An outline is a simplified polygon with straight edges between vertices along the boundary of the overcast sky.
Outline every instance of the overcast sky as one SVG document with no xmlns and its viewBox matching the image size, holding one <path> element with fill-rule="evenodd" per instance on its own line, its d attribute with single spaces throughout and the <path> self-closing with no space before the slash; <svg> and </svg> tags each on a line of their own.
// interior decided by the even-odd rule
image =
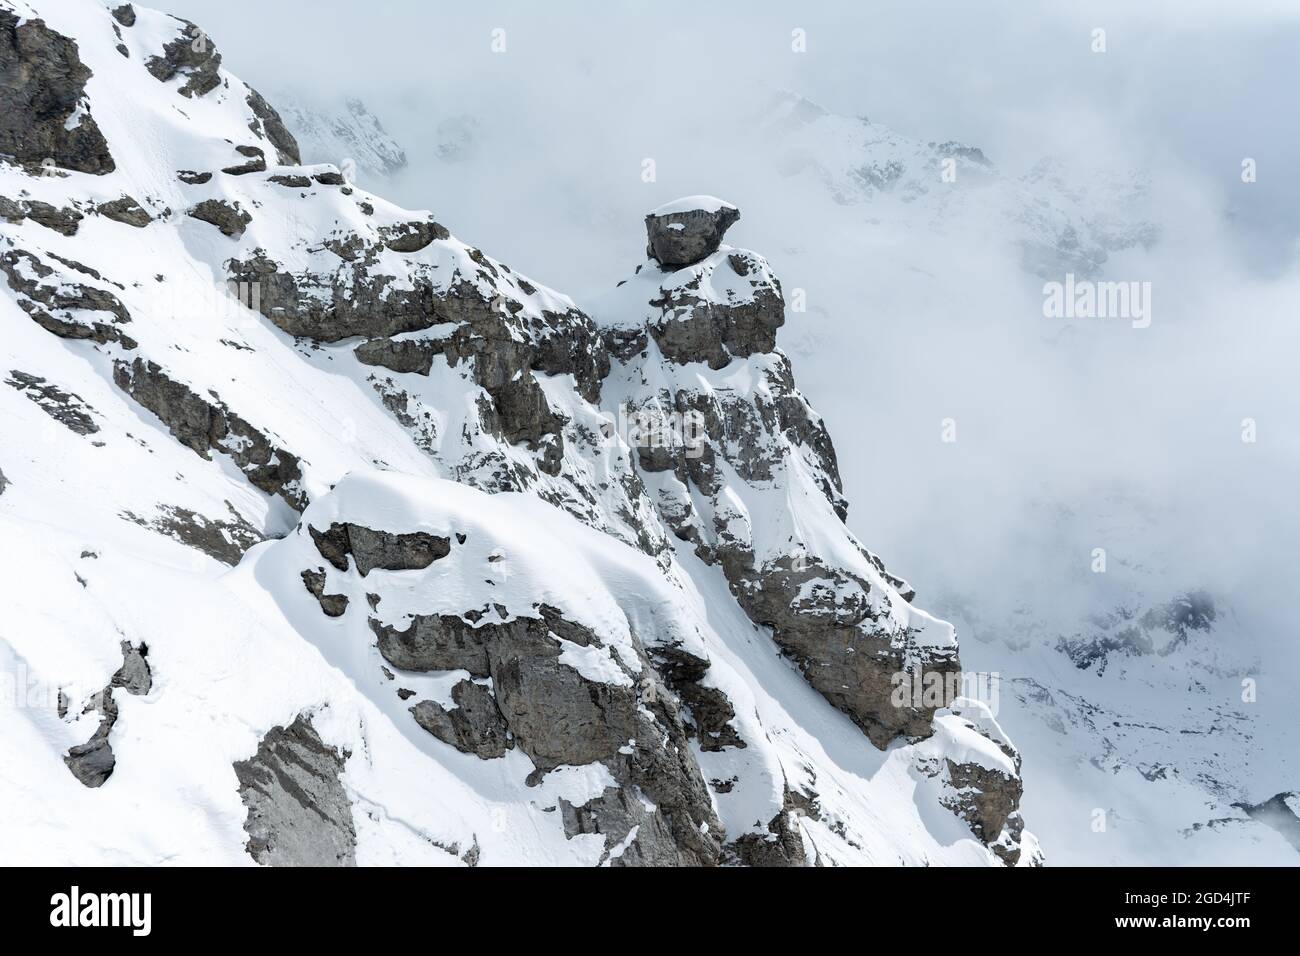
<svg viewBox="0 0 1300 956">
<path fill-rule="evenodd" d="M 1260 182 L 1231 198 L 1254 255 L 1276 266 L 1276 248 L 1296 237 L 1300 138 L 1293 93 L 1300 78 L 1300 5 L 1286 0 L 1099 2 L 868 0 L 864 2 L 657 2 L 450 3 L 433 0 L 176 0 L 165 7 L 206 27 L 237 73 L 259 86 L 284 87 L 288 73 L 303 88 L 361 95 L 381 116 L 397 97 L 446 107 L 448 99 L 462 100 L 476 110 L 556 107 L 556 134 L 602 141 L 627 135 L 626 119 L 634 116 L 645 140 L 671 135 L 674 119 L 736 109 L 756 87 L 791 87 L 838 113 L 867 116 L 917 138 L 955 139 L 981 146 L 995 161 L 1019 169 L 1047 150 L 1125 152 L 1139 165 L 1180 161 L 1223 183 L 1236 178 L 1243 155 L 1258 159 Z M 492 54 L 489 34 L 498 27 L 506 30 L 507 55 Z M 1106 29 L 1107 53 L 1091 52 L 1091 31 Z M 807 53 L 791 53 L 791 30 L 804 29 Z M 585 120 L 578 129 L 564 123 L 573 116 Z"/>
</svg>

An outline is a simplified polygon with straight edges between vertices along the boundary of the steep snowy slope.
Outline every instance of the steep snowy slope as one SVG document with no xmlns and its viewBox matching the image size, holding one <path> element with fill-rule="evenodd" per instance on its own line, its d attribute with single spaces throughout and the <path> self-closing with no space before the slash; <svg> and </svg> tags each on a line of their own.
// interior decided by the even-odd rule
<svg viewBox="0 0 1300 956">
<path fill-rule="evenodd" d="M 1041 856 L 1020 815 L 1020 756 L 982 702 L 964 696 L 954 629 L 911 605 L 911 590 L 850 534 L 832 442 L 775 344 L 786 311 L 781 285 L 762 256 L 722 243 L 739 210 L 712 197 L 691 197 L 647 216 L 648 258 L 591 313 L 454 237 L 428 213 L 403 210 L 350 184 L 333 165 L 305 165 L 276 110 L 230 73 L 200 28 L 153 11 L 91 0 L 0 0 L 0 327 L 0 540 L 0 650 L 10 685 L 0 746 L 0 852 L 11 863 L 666 864 L 1039 863 Z"/>
<path fill-rule="evenodd" d="M 366 91 L 411 150 L 412 168 L 394 186 L 422 198 L 431 180 L 475 184 L 438 199 L 460 230 L 561 283 L 603 322 L 641 312 L 637 297 L 659 299 L 659 282 L 639 276 L 614 294 L 637 293 L 614 307 L 587 292 L 640 256 L 641 235 L 627 223 L 674 192 L 716 187 L 744 207 L 743 239 L 778 262 L 790 311 L 780 337 L 836 443 L 853 528 L 900 571 L 916 575 L 923 605 L 958 625 L 966 669 L 1001 674 L 999 719 L 1025 751 L 1026 812 L 1056 863 L 1296 862 L 1295 851 L 1257 808 L 1273 806 L 1284 821 L 1300 772 L 1286 689 L 1296 680 L 1283 560 L 1266 588 L 1260 572 L 1297 534 L 1289 501 L 1259 496 L 1264 479 L 1297 469 L 1285 425 L 1297 412 L 1284 390 L 1297 344 L 1290 317 L 1296 282 L 1266 289 L 1237 273 L 1216 237 L 1230 230 L 1216 202 L 1242 196 L 1234 164 L 1221 181 L 1185 178 L 1184 164 L 1142 138 L 1074 138 L 1067 159 L 1017 159 L 956 142 L 911 120 L 885 124 L 829 111 L 795 94 L 747 90 L 725 110 L 623 112 L 590 121 L 592 98 L 569 103 L 570 115 L 538 107 L 564 83 L 526 84 L 533 98 L 502 104 L 465 86 L 431 97 L 410 97 L 396 71 L 388 95 Z M 1157 300 L 1155 326 L 1053 321 L 1043 316 L 1042 282 L 1069 274 L 1113 280 L 1152 280 Z M 712 494 L 685 502 L 671 468 L 646 480 L 673 526 L 710 528 L 717 516 Z M 457 114 L 469 106 L 477 114 L 475 163 L 456 163 L 420 138 L 425 126 L 465 129 Z M 1050 141 L 1050 124 L 1024 102 L 996 103 L 962 92 L 976 117 L 1024 105 L 1028 142 Z M 1257 447 L 1238 441 L 1239 416 L 1262 411 L 1276 423 Z M 647 184 L 625 143 L 657 159 L 658 184 Z M 614 90 L 624 74 L 606 70 L 581 83 Z M 1092 551 L 1104 543 L 1112 558 L 1106 574 L 1094 573 Z M 958 420 L 960 442 L 940 443 L 940 422 Z M 863 92 L 899 117 L 899 101 L 882 92 Z M 1209 492 L 1197 483 L 1214 471 L 1231 475 Z M 640 137 L 661 120 L 670 135 Z"/>
</svg>

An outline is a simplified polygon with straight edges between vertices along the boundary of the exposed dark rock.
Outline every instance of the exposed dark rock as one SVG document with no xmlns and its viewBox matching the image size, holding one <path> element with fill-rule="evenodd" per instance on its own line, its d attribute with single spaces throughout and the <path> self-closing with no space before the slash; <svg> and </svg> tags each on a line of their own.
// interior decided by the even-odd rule
<svg viewBox="0 0 1300 956">
<path fill-rule="evenodd" d="M 319 173 L 313 174 L 312 178 L 318 183 L 322 185 L 337 186 L 346 186 L 346 181 L 339 171 L 326 171 Z"/>
<path fill-rule="evenodd" d="M 112 15 L 118 24 L 125 27 L 133 27 L 136 22 L 136 13 L 132 4 L 127 3 L 119 6 L 112 10 Z"/>
<path fill-rule="evenodd" d="M 349 603 L 349 598 L 345 595 L 324 593 L 327 576 L 323 568 L 318 569 L 308 569 L 301 572 L 301 576 L 305 586 L 310 593 L 316 597 L 324 613 L 330 617 L 339 617 L 344 614 Z"/>
<path fill-rule="evenodd" d="M 26 204 L 26 217 L 34 222 L 65 236 L 75 235 L 83 218 L 82 214 L 73 209 L 65 207 L 61 208 L 44 202 L 33 201 Z"/>
<path fill-rule="evenodd" d="M 381 236 L 385 244 L 390 250 L 403 253 L 412 253 L 427 247 L 432 241 L 450 239 L 450 233 L 445 227 L 431 220 L 402 223 L 381 229 Z"/>
<path fill-rule="evenodd" d="M 786 560 L 759 573 L 740 568 L 734 572 L 733 588 L 742 607 L 755 622 L 772 628 L 772 639 L 796 662 L 810 684 L 859 725 L 875 747 L 884 750 L 897 735 L 928 737 L 935 709 L 949 703 L 961 666 L 955 649 L 938 649 L 918 645 L 911 633 L 898 634 L 873 619 L 869 599 L 870 583 L 813 560 L 801 571 Z M 910 701 L 907 706 L 897 706 L 894 700 L 894 674 L 919 672 L 922 686 L 928 681 L 948 695 L 936 701 Z"/>
<path fill-rule="evenodd" d="M 473 624 L 456 615 L 417 615 L 405 632 L 372 618 L 369 622 L 372 631 L 376 634 L 381 655 L 396 668 L 413 671 L 465 670 L 475 677 L 490 677 L 487 642 L 493 631 L 481 636 Z M 528 627 L 515 623 L 515 627 Z"/>
<path fill-rule="evenodd" d="M 636 826 L 640 828 L 621 864 L 670 861 L 680 864 L 711 864 L 718 861 L 720 828 L 674 701 L 666 695 L 641 695 L 642 675 L 654 675 L 644 657 L 642 674 L 629 674 L 626 684 L 594 682 L 560 660 L 564 641 L 601 649 L 602 641 L 591 629 L 566 620 L 558 609 L 540 604 L 535 616 L 490 622 L 484 615 L 475 622 L 453 615 L 416 615 L 405 633 L 371 618 L 380 652 L 395 668 L 418 671 L 466 669 L 474 678 L 491 677 L 494 703 L 515 743 L 543 774 L 561 766 L 603 762 L 622 785 L 580 808 L 562 804 L 568 834 L 602 832 L 611 850 Z M 455 712 L 433 706 L 421 709 L 427 729 L 454 744 L 472 748 L 478 740 L 468 726 L 456 726 Z M 630 788 L 639 788 L 657 808 L 649 812 Z"/>
<path fill-rule="evenodd" d="M 455 707 L 449 710 L 434 701 L 421 701 L 409 709 L 418 724 L 434 736 L 465 753 L 472 753 L 483 759 L 491 759 L 502 756 L 514 746 L 507 724 L 498 707 L 491 691 L 472 680 L 464 680 L 453 686 L 451 694 Z"/>
<path fill-rule="evenodd" d="M 111 687 L 93 697 L 85 712 L 96 711 L 100 714 L 100 722 L 94 734 L 83 744 L 72 746 L 64 757 L 64 761 L 75 778 L 88 788 L 99 788 L 114 772 L 116 760 L 109 739 L 110 734 L 118 716 L 118 710 L 112 696 Z"/>
<path fill-rule="evenodd" d="M 119 199 L 97 206 L 96 211 L 101 215 L 112 220 L 138 228 L 143 228 L 147 226 L 153 221 L 153 217 L 131 196 L 124 196 Z"/>
<path fill-rule="evenodd" d="M 113 676 L 110 686 L 122 688 L 132 695 L 140 696 L 148 694 L 152 688 L 152 676 L 151 669 L 147 661 L 148 649 L 146 645 L 134 646 L 127 642 L 122 642 L 123 665 Z"/>
<path fill-rule="evenodd" d="M 243 175 L 251 173 L 265 172 L 267 168 L 266 158 L 263 150 L 253 146 L 237 146 L 236 151 L 242 156 L 246 157 L 246 161 L 242 163 L 223 168 L 222 172 L 231 175 Z"/>
<path fill-rule="evenodd" d="M 112 293 L 77 281 L 65 270 L 56 270 L 33 254 L 21 249 L 12 249 L 0 254 L 0 270 L 17 296 L 17 304 L 46 330 L 63 338 L 92 340 L 101 344 L 115 342 L 128 349 L 136 348 L 136 343 L 116 326 L 130 322 L 130 316 L 121 301 Z M 81 316 L 82 312 L 104 313 L 111 318 L 108 322 L 88 319 Z M 66 260 L 59 261 L 85 274 L 98 275 Z"/>
<path fill-rule="evenodd" d="M 421 532 L 399 534 L 374 530 L 352 523 L 334 523 L 324 533 L 308 525 L 308 530 L 320 553 L 339 571 L 348 571 L 348 554 L 355 558 L 358 571 L 363 577 L 376 568 L 393 571 L 422 570 L 450 553 L 450 542 L 448 538 Z"/>
<path fill-rule="evenodd" d="M 441 352 L 437 342 L 428 340 L 378 338 L 362 343 L 353 352 L 362 364 L 386 368 L 394 372 L 426 375 L 430 373 L 434 357 Z"/>
<path fill-rule="evenodd" d="M 177 177 L 183 182 L 190 185 L 200 185 L 205 184 L 211 180 L 213 174 L 210 172 L 199 172 L 188 170 L 181 170 L 177 172 Z"/>
<path fill-rule="evenodd" d="M 959 763 L 948 756 L 946 747 L 928 755 L 918 751 L 916 767 L 921 773 L 941 781 L 940 803 L 966 822 L 974 835 L 1007 865 L 1015 866 L 1020 861 L 1023 821 L 1018 809 L 1023 790 L 1020 775 L 1021 757 L 1012 744 L 1007 740 L 983 705 L 962 698 L 952 704 L 939 731 L 948 746 L 963 733 L 978 734 L 995 745 L 1009 761 L 1009 769 L 990 766 L 981 757 Z"/>
<path fill-rule="evenodd" d="M 710 666 L 709 662 L 674 647 L 655 647 L 649 652 L 666 685 L 679 697 L 686 710 L 683 721 L 689 735 L 696 739 L 703 752 L 719 752 L 729 747 L 744 748 L 746 744 L 732 723 L 736 715 L 730 700 L 721 690 L 700 684 Z"/>
<path fill-rule="evenodd" d="M 339 778 L 350 755 L 325 745 L 306 716 L 299 715 L 289 727 L 274 727 L 262 738 L 253 757 L 233 764 L 241 799 L 249 811 L 243 827 L 249 836 L 245 849 L 260 864 L 270 866 L 355 866 L 356 835 L 350 802 Z"/>
<path fill-rule="evenodd" d="M 661 308 L 661 317 L 648 327 L 666 358 L 676 363 L 707 362 L 711 368 L 722 368 L 734 357 L 771 353 L 775 350 L 777 330 L 784 324 L 784 301 L 779 281 L 775 279 L 755 286 L 752 301 L 730 304 L 709 301 L 701 292 L 708 272 L 703 271 L 688 283 L 663 291 L 662 296 L 649 304 Z M 729 258 L 751 262 L 752 253 L 737 253 Z"/>
<path fill-rule="evenodd" d="M 208 199 L 198 204 L 188 212 L 191 217 L 217 226 L 223 235 L 234 238 L 240 237 L 253 218 L 236 202 L 232 204 L 223 200 Z"/>
<path fill-rule="evenodd" d="M 41 378 L 13 369 L 6 380 L 7 384 L 22 392 L 52 418 L 75 433 L 83 436 L 93 434 L 100 430 L 92 414 L 92 409 L 76 394 L 67 392 Z"/>
<path fill-rule="evenodd" d="M 150 57 L 145 63 L 146 69 L 160 82 L 169 82 L 180 74 L 185 80 L 178 90 L 180 94 L 188 98 L 205 95 L 218 87 L 221 83 L 219 72 L 222 58 L 209 38 L 197 25 L 181 19 L 182 29 L 179 35 L 165 45 L 161 56 Z"/>
<path fill-rule="evenodd" d="M 158 532 L 232 567 L 238 564 L 246 550 L 266 539 L 264 535 L 244 519 L 230 502 L 225 501 L 230 517 L 227 519 L 215 519 L 182 507 L 167 505 L 158 505 L 159 514 L 150 522 L 128 511 L 121 517 Z"/>
<path fill-rule="evenodd" d="M 725 204 L 714 210 L 707 208 L 692 209 L 660 215 L 650 214 L 645 219 L 648 242 L 647 254 L 656 259 L 664 268 L 675 269 L 698 262 L 717 250 L 727 229 L 740 218 L 739 209 Z"/>
<path fill-rule="evenodd" d="M 231 260 L 228 265 L 231 281 L 258 282 L 260 290 L 259 305 L 263 315 L 288 334 L 330 343 L 351 336 L 377 337 L 426 329 L 440 321 L 435 309 L 435 296 L 431 283 L 418 275 L 412 277 L 413 289 L 395 288 L 399 284 L 392 275 L 370 275 L 351 266 L 333 274 L 291 274 L 260 251 L 248 260 Z"/>
<path fill-rule="evenodd" d="M 312 182 L 309 177 L 293 174 L 278 174 L 267 177 L 269 182 L 289 188 L 298 188 L 303 189 L 310 188 Z"/>
<path fill-rule="evenodd" d="M 278 112 L 255 90 L 250 89 L 247 103 L 255 117 L 249 127 L 256 133 L 260 131 L 277 148 L 279 165 L 301 165 L 301 160 L 298 144 L 283 122 Z"/>
<path fill-rule="evenodd" d="M 784 809 L 767 824 L 768 834 L 746 833 L 727 845 L 727 856 L 742 865 L 753 867 L 795 867 L 807 865 L 807 856 L 796 820 L 790 811 Z"/>
<path fill-rule="evenodd" d="M 148 650 L 143 644 L 138 647 L 122 641 L 123 665 L 112 677 L 108 686 L 89 699 L 82 713 L 98 712 L 100 720 L 96 731 L 87 742 L 71 747 L 63 759 L 73 775 L 87 788 L 99 788 L 114 772 L 116 761 L 109 738 L 119 714 L 113 694 L 115 688 L 121 688 L 130 694 L 138 696 L 148 694 L 152 687 L 152 675 L 147 659 Z M 62 705 L 60 717 L 66 714 L 66 705 Z"/>
<path fill-rule="evenodd" d="M 21 19 L 11 10 L 0 9 L 0 100 L 5 106 L 0 112 L 0 154 L 12 157 L 20 164 L 40 167 L 47 161 L 68 170 L 101 175 L 116 169 L 106 141 L 86 106 L 85 87 L 92 72 L 81 62 L 76 42 L 49 29 L 42 19 Z M 69 128 L 72 117 L 80 111 L 77 123 Z"/>
<path fill-rule="evenodd" d="M 212 450 L 227 454 L 255 486 L 269 494 L 276 494 L 300 512 L 307 503 L 301 487 L 302 470 L 299 458 L 275 444 L 267 435 L 230 410 L 218 399 L 206 400 L 183 384 L 172 380 L 157 363 L 138 358 L 129 364 L 121 360 L 114 364 L 114 381 L 119 387 L 160 419 L 174 437 L 203 458 L 209 458 Z"/>
<path fill-rule="evenodd" d="M 967 822 L 974 834 L 983 842 L 991 846 L 997 844 L 1004 828 L 1018 808 L 1023 789 L 1020 777 L 987 768 L 975 763 L 958 764 L 949 759 L 946 763 L 951 792 L 940 799 L 943 804 Z M 1008 865 L 1014 865 L 1019 859 L 1018 834 L 1014 849 L 1004 847 L 999 855 Z"/>
<path fill-rule="evenodd" d="M 7 479 L 2 470 L 0 470 L 0 495 L 4 495 L 5 490 L 13 483 Z"/>
</svg>

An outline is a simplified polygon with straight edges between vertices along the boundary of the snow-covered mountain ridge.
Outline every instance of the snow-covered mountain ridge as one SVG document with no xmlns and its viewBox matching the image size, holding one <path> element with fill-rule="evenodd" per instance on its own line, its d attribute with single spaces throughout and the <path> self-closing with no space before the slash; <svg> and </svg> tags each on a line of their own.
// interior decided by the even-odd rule
<svg viewBox="0 0 1300 956">
<path fill-rule="evenodd" d="M 949 694 L 898 703 L 897 676 L 960 673 L 954 629 L 911 604 L 912 590 L 848 532 L 835 450 L 776 342 L 785 307 L 780 281 L 762 255 L 724 243 L 735 207 L 699 197 L 647 217 L 647 260 L 588 310 L 457 239 L 429 213 L 404 210 L 351 184 L 336 166 L 301 164 L 297 145 L 273 106 L 227 71 L 213 43 L 195 25 L 128 4 L 0 2 L 0 173 L 0 320 L 5 328 L 0 455 L 0 577 L 10 595 L 0 616 L 0 654 L 16 689 L 0 744 L 0 844 L 11 862 L 199 863 L 666 864 L 1038 863 L 1042 856 L 1018 813 L 1020 756 L 982 703 Z"/>
</svg>

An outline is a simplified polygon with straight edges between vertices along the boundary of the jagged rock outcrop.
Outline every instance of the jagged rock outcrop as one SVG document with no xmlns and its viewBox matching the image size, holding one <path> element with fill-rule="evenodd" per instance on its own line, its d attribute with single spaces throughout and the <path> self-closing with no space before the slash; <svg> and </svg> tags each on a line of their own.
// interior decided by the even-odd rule
<svg viewBox="0 0 1300 956">
<path fill-rule="evenodd" d="M 115 165 L 106 142 L 89 109 L 84 90 L 92 72 L 81 62 L 76 41 L 50 30 L 42 19 L 20 19 L 14 12 L 0 8 L 0 101 L 5 105 L 0 114 L 0 157 L 11 157 L 18 163 L 40 168 L 48 163 L 58 168 L 100 175 L 113 172 Z"/>
<path fill-rule="evenodd" d="M 797 389 L 789 360 L 776 350 L 775 335 L 784 320 L 784 299 L 779 281 L 761 255 L 720 245 L 721 232 L 740 214 L 728 203 L 691 197 L 660 208 L 646 220 L 652 228 L 682 234 L 673 223 L 685 215 L 695 224 L 701 257 L 668 273 L 645 265 L 597 310 L 624 378 L 633 370 L 656 385 L 616 397 L 622 407 L 635 412 L 643 426 L 628 433 L 639 467 L 657 487 L 656 505 L 664 521 L 706 561 L 720 565 L 740 606 L 755 623 L 770 629 L 773 640 L 825 697 L 854 720 L 876 747 L 883 749 L 898 736 L 928 737 L 935 708 L 949 702 L 960 664 L 950 629 L 908 606 L 915 593 L 841 526 L 847 514 L 834 448 L 822 422 Z M 798 460 L 810 510 L 772 532 L 750 512 L 750 498 L 773 486 L 795 486 L 790 459 Z M 898 703 L 891 692 L 902 674 L 949 689 L 937 699 Z M 819 554 L 800 527 L 829 524 L 838 556 Z M 741 366 L 759 386 L 737 393 L 720 378 Z M 652 377 L 640 369 L 654 361 L 646 349 L 652 341 L 661 357 Z M 701 386 L 700 363 L 721 374 Z"/>
<path fill-rule="evenodd" d="M 1186 644 L 1192 634 L 1209 632 L 1218 614 L 1214 597 L 1202 588 L 1177 596 L 1173 600 L 1144 609 L 1121 606 L 1110 612 L 1092 615 L 1087 621 L 1088 629 L 1082 633 L 1059 637 L 1056 647 L 1081 670 L 1094 669 L 1098 676 L 1105 674 L 1112 657 L 1167 656 Z"/>
<path fill-rule="evenodd" d="M 760 569 L 740 568 L 732 576 L 738 600 L 753 620 L 772 628 L 772 638 L 798 665 L 811 685 L 856 722 L 874 745 L 883 750 L 896 736 L 928 737 L 935 706 L 947 703 L 951 691 L 936 701 L 910 700 L 901 706 L 894 692 L 901 674 L 909 675 L 909 680 L 947 689 L 959 682 L 961 667 L 955 648 L 929 648 L 905 632 L 901 634 L 879 626 L 870 597 L 872 585 L 865 580 L 811 558 L 801 571 L 786 559 Z"/>
<path fill-rule="evenodd" d="M 222 200 L 209 199 L 196 204 L 188 213 L 192 218 L 214 225 L 226 236 L 232 238 L 239 238 L 252 221 L 252 217 L 238 202 L 233 203 Z"/>
<path fill-rule="evenodd" d="M 10 223 L 19 224 L 26 220 L 32 221 L 62 235 L 71 236 L 76 234 L 84 217 L 77 209 L 69 207 L 56 207 L 43 201 L 12 200 L 0 195 L 0 218 Z"/>
<path fill-rule="evenodd" d="M 392 667 L 413 672 L 464 670 L 473 678 L 455 685 L 451 709 L 433 701 L 420 701 L 410 709 L 415 720 L 430 733 L 461 750 L 490 760 L 517 746 L 529 757 L 540 776 L 559 767 L 603 764 L 621 786 L 643 791 L 653 808 L 630 799 L 622 788 L 580 806 L 565 806 L 566 831 L 573 833 L 603 833 L 609 850 L 628 840 L 635 851 L 614 858 L 619 865 L 650 862 L 698 865 L 718 863 L 720 826 L 712 810 L 707 787 L 691 754 L 679 707 L 670 695 L 646 692 L 661 683 L 638 644 L 640 674 L 629 667 L 592 629 L 566 619 L 562 610 L 543 604 L 516 618 L 503 606 L 461 616 L 446 614 L 416 615 L 404 631 L 373 616 L 370 621 L 381 655 Z M 573 646 L 598 655 L 617 667 L 608 679 L 596 679 L 570 661 Z"/>
<path fill-rule="evenodd" d="M 12 447 L 30 447 L 32 420 L 55 448 L 22 459 L 22 493 L 4 497 L 5 522 L 35 499 L 44 511 L 16 519 L 61 521 L 113 561 L 113 587 L 54 546 L 31 549 L 34 568 L 15 590 L 57 595 L 70 621 L 145 622 L 153 599 L 169 612 L 147 637 L 168 664 L 167 729 L 193 735 L 184 774 L 230 784 L 210 801 L 220 807 L 236 786 L 247 809 L 247 852 L 264 865 L 346 864 L 379 860 L 634 865 L 793 865 L 1012 858 L 1023 841 L 1014 772 L 1003 779 L 968 753 L 979 734 L 935 714 L 952 695 L 893 705 L 894 677 L 957 670 L 953 630 L 910 605 L 912 591 L 849 533 L 833 444 L 775 343 L 785 315 L 782 286 L 764 257 L 722 242 L 740 212 L 724 201 L 669 203 L 646 222 L 651 255 L 608 303 L 578 305 L 454 237 L 431 213 L 402 210 L 367 192 L 336 164 L 301 165 L 297 145 L 270 104 L 222 68 L 220 55 L 193 25 L 127 4 L 106 17 L 98 0 L 71 0 L 102 30 L 80 38 L 87 57 L 123 94 L 112 128 L 157 129 L 167 166 L 120 170 L 88 187 L 84 175 L 33 179 L 19 165 L 1 165 L 0 263 L 24 351 L 0 392 L 20 427 Z M 108 779 L 117 695 L 92 710 L 100 729 L 68 761 L 88 781 Z M 919 780 L 900 794 L 853 753 L 874 743 Z M 172 606 L 133 581 L 173 583 L 191 618 L 183 636 L 164 626 Z M 941 842 L 926 831 L 940 805 L 969 821 L 970 840 Z M 100 463 L 113 480 L 87 484 L 57 465 L 70 454 Z M 220 829 L 209 844 L 236 861 L 246 849 Z M 213 685 L 223 690 L 221 709 L 188 706 Z M 189 780 L 159 765 L 160 786 L 183 793 Z M 141 839 L 121 859 L 153 858 L 157 845 Z M 23 660 L 41 660 L 25 632 L 13 638 Z M 59 342 L 28 327 L 24 313 L 65 339 Z M 255 746 L 246 730 L 280 721 Z M 196 649 L 222 644 L 219 668 Z M 27 400 L 68 427 L 47 427 Z M 140 414 L 103 387 L 108 376 Z"/>
<path fill-rule="evenodd" d="M 298 511 L 306 506 L 306 498 L 301 486 L 302 466 L 298 458 L 273 442 L 268 436 L 217 400 L 207 400 L 182 383 L 173 379 L 155 362 L 137 358 L 131 362 L 114 362 L 114 382 L 125 392 L 160 419 L 174 437 L 203 458 L 209 458 L 213 451 L 227 454 L 253 485 L 270 494 L 278 495 Z"/>
<path fill-rule="evenodd" d="M 63 760 L 75 778 L 85 786 L 93 789 L 102 786 L 114 772 L 116 761 L 110 741 L 110 734 L 120 714 L 113 695 L 117 687 L 134 696 L 147 695 L 152 688 L 152 674 L 147 660 L 148 648 L 142 645 L 137 647 L 123 640 L 121 647 L 123 656 L 123 665 L 112 677 L 109 684 L 86 703 L 82 714 L 99 713 L 99 723 L 95 732 L 87 742 L 70 748 Z"/>
<path fill-rule="evenodd" d="M 123 196 L 119 199 L 98 205 L 95 210 L 98 214 L 114 221 L 138 228 L 143 228 L 153 222 L 153 218 L 132 196 Z"/>
<path fill-rule="evenodd" d="M 349 523 L 333 523 L 323 533 L 312 527 L 308 528 L 319 552 L 340 571 L 348 571 L 348 555 L 355 559 L 358 572 L 363 578 L 376 568 L 393 571 L 422 569 L 450 553 L 450 542 L 448 538 L 420 532 L 404 533 L 392 533 Z"/>
<path fill-rule="evenodd" d="M 280 115 L 257 91 L 250 88 L 246 102 L 254 114 L 254 118 L 249 125 L 253 133 L 263 135 L 276 147 L 278 162 L 282 165 L 299 165 L 301 161 L 298 145 L 295 138 L 286 126 Z"/>
<path fill-rule="evenodd" d="M 351 600 L 345 595 L 324 593 L 328 575 L 323 568 L 302 570 L 301 575 L 304 584 L 307 589 L 319 602 L 323 613 L 330 617 L 341 617 L 346 611 Z"/>
<path fill-rule="evenodd" d="M 75 262 L 50 255 L 44 258 L 22 249 L 11 248 L 0 253 L 0 271 L 15 294 L 18 305 L 40 325 L 52 334 L 69 339 L 87 339 L 103 344 L 116 343 L 129 350 L 137 347 L 135 342 L 118 327 L 130 323 L 131 317 L 119 297 L 102 286 L 107 285 L 96 271 Z M 93 286 L 72 276 L 74 272 L 96 281 Z M 90 318 L 83 313 L 104 315 L 103 319 Z"/>
<path fill-rule="evenodd" d="M 240 796 L 248 811 L 243 827 L 248 834 L 247 851 L 262 866 L 356 866 L 356 833 L 350 799 L 339 778 L 350 755 L 328 746 L 320 737 L 308 716 L 300 714 L 288 727 L 273 727 L 261 740 L 254 755 L 233 765 Z"/>
<path fill-rule="evenodd" d="M 683 721 L 689 735 L 696 740 L 701 750 L 707 752 L 719 752 L 731 748 L 743 748 L 747 745 L 740 736 L 735 724 L 736 715 L 733 704 L 722 690 L 702 683 L 712 663 L 678 647 L 656 646 L 651 651 L 651 657 L 666 686 L 678 696 L 683 706 Z"/>
<path fill-rule="evenodd" d="M 227 517 L 221 518 L 200 514 L 191 509 L 179 506 L 163 504 L 157 506 L 157 515 L 150 520 L 128 511 L 122 514 L 122 518 L 171 538 L 228 566 L 236 566 L 250 547 L 265 540 L 265 535 L 246 520 L 230 502 L 225 501 Z"/>
<path fill-rule="evenodd" d="M 97 433 L 99 429 L 92 410 L 80 396 L 66 391 L 40 377 L 12 369 L 4 383 L 21 392 L 53 419 L 77 434 L 84 436 Z"/>
<path fill-rule="evenodd" d="M 740 212 L 735 206 L 710 196 L 691 196 L 662 206 L 648 214 L 645 220 L 648 240 L 647 255 L 656 260 L 663 268 L 675 269 L 699 262 L 717 250 L 727 229 L 740 218 Z"/>
<path fill-rule="evenodd" d="M 222 168 L 223 173 L 236 176 L 267 171 L 267 165 L 264 151 L 258 147 L 246 145 L 235 146 L 235 150 L 245 161 Z"/>
<path fill-rule="evenodd" d="M 934 716 L 936 733 L 918 752 L 916 766 L 920 773 L 937 781 L 940 787 L 939 802 L 967 823 L 973 833 L 1007 865 L 1018 865 L 1021 857 L 1021 841 L 1024 825 L 1018 808 L 1023 788 L 1020 776 L 1021 759 L 1019 753 L 994 720 L 988 706 L 979 701 L 958 697 Z"/>
<path fill-rule="evenodd" d="M 514 746 L 509 725 L 499 708 L 492 692 L 482 684 L 469 680 L 462 680 L 451 689 L 451 696 L 454 707 L 448 709 L 435 701 L 424 700 L 411 707 L 411 714 L 419 725 L 439 739 L 466 753 L 471 753 L 483 759 L 491 759 L 502 756 Z"/>
<path fill-rule="evenodd" d="M 158 80 L 165 83 L 171 81 L 179 75 L 185 79 L 176 91 L 186 98 L 205 95 L 221 85 L 220 69 L 222 58 L 209 37 L 196 25 L 188 21 L 177 18 L 181 25 L 179 35 L 166 43 L 160 55 L 151 56 L 145 63 L 146 69 Z"/>
</svg>

